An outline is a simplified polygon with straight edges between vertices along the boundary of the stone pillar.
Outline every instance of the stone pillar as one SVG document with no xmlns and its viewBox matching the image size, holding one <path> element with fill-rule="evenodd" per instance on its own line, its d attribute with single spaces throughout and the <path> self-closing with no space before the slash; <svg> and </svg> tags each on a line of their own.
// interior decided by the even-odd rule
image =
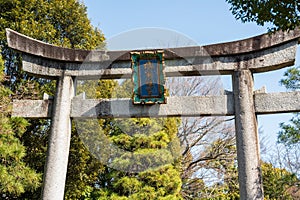
<svg viewBox="0 0 300 200">
<path fill-rule="evenodd" d="M 254 106 L 253 87 L 253 79 L 252 74 L 250 70 L 238 70 L 234 72 L 233 79 L 233 86 L 235 106 L 235 123 L 237 147 L 238 167 L 239 184 L 240 192 L 240 200 L 263 200 L 263 190 L 261 173 L 260 158 L 260 151 L 258 134 L 257 123 Z"/>
<path fill-rule="evenodd" d="M 71 135 L 71 122 L 70 118 L 71 106 L 71 101 L 74 95 L 74 87 L 72 77 L 62 75 L 57 82 L 56 95 L 54 100 L 51 125 L 51 130 L 48 147 L 47 158 L 45 169 L 42 196 L 42 200 L 64 200 L 64 193 L 66 177 L 68 161 L 70 143 Z"/>
</svg>

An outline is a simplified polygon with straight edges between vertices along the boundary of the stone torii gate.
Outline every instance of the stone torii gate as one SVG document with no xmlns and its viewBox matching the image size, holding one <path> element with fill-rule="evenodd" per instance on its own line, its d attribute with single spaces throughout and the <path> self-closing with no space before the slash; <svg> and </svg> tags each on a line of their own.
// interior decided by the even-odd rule
<svg viewBox="0 0 300 200">
<path fill-rule="evenodd" d="M 208 116 L 212 115 L 229 116 L 235 116 L 235 120 L 240 194 L 241 199 L 263 199 L 263 193 L 260 160 L 259 144 L 256 115 L 300 111 L 300 92 L 266 93 L 253 91 L 253 73 L 260 73 L 274 70 L 293 65 L 295 60 L 296 51 L 300 36 L 299 30 L 262 35 L 238 41 L 197 47 L 190 47 L 163 49 L 165 56 L 165 73 L 167 77 L 208 75 L 213 73 L 232 76 L 233 93 L 215 96 L 171 97 L 167 98 L 167 104 L 157 104 L 152 106 L 142 105 L 132 105 L 131 99 L 89 100 L 74 98 L 74 79 L 109 79 L 130 78 L 132 73 L 130 55 L 130 51 L 94 51 L 76 50 L 58 47 L 38 41 L 11 30 L 7 29 L 8 46 L 22 53 L 23 61 L 23 70 L 37 76 L 57 80 L 57 88 L 54 100 L 19 100 L 13 102 L 13 116 L 32 118 L 52 118 L 48 152 L 44 178 L 42 198 L 46 200 L 56 200 L 63 199 L 68 159 L 71 131 L 71 118 L 98 118 L 121 117 L 150 117 L 187 116 Z M 184 62 L 184 58 L 194 58 L 192 63 Z M 207 56 L 211 58 L 209 62 L 204 61 Z M 126 105 L 130 109 L 123 109 Z M 96 109 L 96 113 L 91 111 Z"/>
</svg>

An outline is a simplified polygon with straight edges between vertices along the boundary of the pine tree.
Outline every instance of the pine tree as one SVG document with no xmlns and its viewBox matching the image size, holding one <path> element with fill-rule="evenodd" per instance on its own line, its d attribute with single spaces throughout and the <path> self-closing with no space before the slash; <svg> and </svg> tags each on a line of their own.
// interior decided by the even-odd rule
<svg viewBox="0 0 300 200">
<path fill-rule="evenodd" d="M 99 179 L 97 184 L 99 188 L 92 191 L 89 198 L 102 199 L 134 199 L 138 200 L 149 199 L 182 199 L 180 193 L 181 187 L 179 153 L 180 155 L 177 137 L 178 119 L 169 118 L 165 119 L 142 118 L 122 119 L 116 119 L 84 120 L 80 121 L 78 127 L 81 127 L 80 133 L 82 139 L 89 149 L 97 158 L 106 164 L 105 172 L 100 174 Z M 132 89 L 130 81 L 125 81 L 119 87 L 117 82 L 113 83 L 105 81 L 99 81 L 93 84 L 90 82 L 85 82 L 86 86 L 83 84 L 81 89 L 88 91 L 88 97 L 93 98 L 130 97 Z M 94 88 L 95 92 L 89 91 L 88 88 Z M 107 86 L 112 90 L 106 90 Z M 104 93 L 102 91 L 109 91 Z"/>
<path fill-rule="evenodd" d="M 27 190 L 34 190 L 40 186 L 41 174 L 37 173 L 27 165 L 24 161 L 24 157 L 26 154 L 26 149 L 22 144 L 19 139 L 24 132 L 28 123 L 26 120 L 19 118 L 10 118 L 10 97 L 11 91 L 2 84 L 5 78 L 4 73 L 4 63 L 0 55 L 0 195 L 4 198 L 14 198 L 25 192 Z"/>
</svg>

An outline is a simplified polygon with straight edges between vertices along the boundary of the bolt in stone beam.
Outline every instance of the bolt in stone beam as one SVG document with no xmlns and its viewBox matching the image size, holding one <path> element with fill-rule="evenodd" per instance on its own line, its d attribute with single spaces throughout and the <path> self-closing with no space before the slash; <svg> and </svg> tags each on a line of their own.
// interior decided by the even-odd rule
<svg viewBox="0 0 300 200">
<path fill-rule="evenodd" d="M 259 140 L 258 135 L 257 122 L 255 112 L 253 92 L 253 80 L 252 73 L 248 70 L 238 70 L 234 72 L 233 77 L 234 98 L 235 104 L 235 123 L 237 147 L 238 167 L 238 171 L 240 194 L 240 200 L 262 200 L 264 199 L 261 173 L 260 158 Z"/>
<path fill-rule="evenodd" d="M 47 158 L 44 175 L 44 179 L 42 195 L 42 200 L 63 200 L 67 170 L 69 151 L 70 146 L 71 130 L 71 123 L 70 119 L 71 107 L 71 101 L 74 95 L 74 87 L 72 77 L 62 75 L 57 82 L 56 94 L 54 100 L 51 125 L 51 130 L 48 147 Z"/>
</svg>

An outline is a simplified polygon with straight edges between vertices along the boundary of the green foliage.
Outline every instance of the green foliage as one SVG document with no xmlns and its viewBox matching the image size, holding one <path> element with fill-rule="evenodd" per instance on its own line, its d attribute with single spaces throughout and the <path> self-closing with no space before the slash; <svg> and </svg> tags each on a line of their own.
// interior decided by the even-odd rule
<svg viewBox="0 0 300 200">
<path fill-rule="evenodd" d="M 104 168 L 100 161 L 96 160 L 86 148 L 80 139 L 79 135 L 74 135 L 71 139 L 71 143 L 69 159 L 68 166 L 67 178 L 65 191 L 65 199 L 79 199 L 87 195 L 93 191 L 93 186 L 98 179 L 98 175 L 103 172 Z"/>
<path fill-rule="evenodd" d="M 290 67 L 284 74 L 284 78 L 279 82 L 283 85 L 288 89 L 291 90 L 299 90 L 300 88 L 300 67 Z"/>
<path fill-rule="evenodd" d="M 1 158 L 0 167 L 0 190 L 2 194 L 8 194 L 5 196 L 18 196 L 26 190 L 33 190 L 40 186 L 41 174 L 38 174 L 33 170 L 26 165 L 23 161 L 25 154 L 25 149 L 18 139 L 13 136 L 12 128 L 7 125 L 9 123 L 7 120 L 6 122 L 1 119 L 0 126 L 2 126 L 4 122 L 7 126 L 4 129 L 5 133 L 2 132 L 0 136 L 0 160 Z"/>
<path fill-rule="evenodd" d="M 180 175 L 177 169 L 176 169 L 171 165 L 167 165 L 159 168 L 155 170 L 146 171 L 139 174 L 129 174 L 121 176 L 122 172 L 117 172 L 114 177 L 115 179 L 112 187 L 103 189 L 98 193 L 99 197 L 95 199 L 118 200 L 178 200 L 182 199 L 179 194 L 180 189 L 181 185 Z"/>
<path fill-rule="evenodd" d="M 28 124 L 26 120 L 19 118 L 9 118 L 10 110 L 10 105 L 9 107 L 10 100 L 9 96 L 12 92 L 2 84 L 4 77 L 4 65 L 1 55 L 0 57 L 0 123 L 0 194 L 4 195 L 8 198 L 12 198 L 17 197 L 21 194 L 28 190 L 34 190 L 40 186 L 41 180 L 41 174 L 37 173 L 27 165 L 24 161 L 24 157 L 27 151 L 18 138 L 23 134 Z"/>
<path fill-rule="evenodd" d="M 53 0 L 49 1 L 45 0 L 29 0 L 25 1 L 19 0 L 1 0 L 1 27 L 1 36 L 2 46 L 5 42 L 5 28 L 10 28 L 34 38 L 50 43 L 65 47 L 87 49 L 93 49 L 97 47 L 103 46 L 104 36 L 97 28 L 93 28 L 87 16 L 86 8 L 83 4 L 76 0 L 66 1 Z"/>
<path fill-rule="evenodd" d="M 295 175 L 289 172 L 284 169 L 274 168 L 271 164 L 267 163 L 263 163 L 262 166 L 263 183 L 265 199 L 275 200 L 276 199 L 283 199 L 287 200 L 292 199 L 292 196 L 287 192 L 289 188 L 299 181 Z"/>
<path fill-rule="evenodd" d="M 232 5 L 231 6 L 230 10 L 237 20 L 241 20 L 243 23 L 248 22 L 254 22 L 262 26 L 266 25 L 270 25 L 270 30 L 282 29 L 285 30 L 292 30 L 300 25 L 300 9 L 299 2 L 294 0 L 287 0 L 283 1 L 273 0 L 228 0 L 225 1 Z"/>
<path fill-rule="evenodd" d="M 299 114 L 296 115 L 291 119 L 289 124 L 285 123 L 280 123 L 280 127 L 282 130 L 278 132 L 278 142 L 287 145 L 299 144 L 300 142 L 300 121 Z"/>
<path fill-rule="evenodd" d="M 0 100 L 1 105 L 0 108 L 0 116 L 2 117 L 6 116 L 9 112 L 10 110 L 9 106 L 10 100 L 9 96 L 10 96 L 12 92 L 7 88 L 3 85 L 4 79 L 5 79 L 4 68 L 4 62 L 1 55 L 0 56 L 0 90 L 0 95 L 1 99 Z"/>
</svg>

